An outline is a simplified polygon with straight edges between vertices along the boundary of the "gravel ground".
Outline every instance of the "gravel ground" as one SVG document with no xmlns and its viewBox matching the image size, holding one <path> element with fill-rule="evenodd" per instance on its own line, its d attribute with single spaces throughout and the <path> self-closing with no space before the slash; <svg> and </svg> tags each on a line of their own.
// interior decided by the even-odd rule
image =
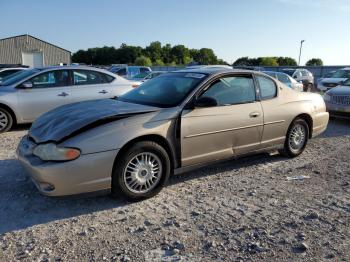
<svg viewBox="0 0 350 262">
<path fill-rule="evenodd" d="M 25 134 L 27 130 L 17 130 L 0 136 L 0 261 L 145 261 L 210 261 L 214 260 L 235 261 L 350 261 L 350 121 L 332 120 L 326 132 L 321 136 L 310 141 L 305 152 L 295 159 L 287 159 L 280 156 L 261 155 L 215 165 L 172 178 L 169 184 L 158 196 L 142 202 L 132 203 L 106 196 L 82 198 L 49 198 L 40 195 L 14 159 L 14 152 L 20 138 Z M 305 179 L 293 180 L 287 178 L 301 178 Z"/>
</svg>

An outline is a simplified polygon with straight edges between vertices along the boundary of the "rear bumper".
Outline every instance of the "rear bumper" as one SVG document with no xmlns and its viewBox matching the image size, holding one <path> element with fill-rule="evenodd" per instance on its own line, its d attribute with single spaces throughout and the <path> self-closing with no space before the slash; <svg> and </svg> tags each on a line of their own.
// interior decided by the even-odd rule
<svg viewBox="0 0 350 262">
<path fill-rule="evenodd" d="M 329 113 L 327 112 L 323 112 L 321 113 L 317 113 L 313 118 L 313 128 L 312 137 L 315 137 L 319 135 L 324 132 L 327 128 L 329 120 Z"/>
<path fill-rule="evenodd" d="M 48 162 L 42 161 L 33 155 L 24 153 L 22 140 L 17 150 L 17 158 L 21 164 L 30 176 L 40 192 L 45 195 L 52 196 L 61 196 L 88 193 L 97 191 L 108 190 L 111 188 L 111 179 L 114 161 L 117 154 L 118 150 L 82 155 L 77 160 L 66 162 Z"/>
</svg>

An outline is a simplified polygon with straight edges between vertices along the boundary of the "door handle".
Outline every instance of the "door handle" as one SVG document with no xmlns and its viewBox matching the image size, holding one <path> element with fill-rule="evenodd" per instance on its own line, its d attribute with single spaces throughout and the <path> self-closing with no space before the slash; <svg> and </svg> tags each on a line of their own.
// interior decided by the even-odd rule
<svg viewBox="0 0 350 262">
<path fill-rule="evenodd" d="M 255 118 L 260 116 L 260 113 L 258 112 L 253 112 L 248 115 L 252 118 Z"/>
<path fill-rule="evenodd" d="M 64 92 L 61 93 L 57 95 L 60 96 L 65 97 L 69 95 L 70 94 L 68 94 Z"/>
<path fill-rule="evenodd" d="M 105 94 L 109 92 L 105 90 L 104 90 L 103 90 L 98 93 Z"/>
</svg>

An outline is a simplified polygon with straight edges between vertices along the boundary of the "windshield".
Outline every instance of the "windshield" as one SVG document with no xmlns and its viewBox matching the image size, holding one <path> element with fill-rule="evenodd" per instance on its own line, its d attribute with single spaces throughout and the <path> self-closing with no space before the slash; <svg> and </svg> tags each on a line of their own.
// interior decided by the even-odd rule
<svg viewBox="0 0 350 262">
<path fill-rule="evenodd" d="M 1 85 L 5 86 L 12 85 L 34 74 L 40 71 L 39 69 L 33 69 L 29 70 L 24 70 L 22 71 L 9 76 L 9 77 L 4 78 L 2 82 L 0 84 Z"/>
<path fill-rule="evenodd" d="M 340 70 L 336 71 L 329 76 L 329 78 L 350 78 L 350 70 Z"/>
<path fill-rule="evenodd" d="M 154 78 L 146 82 L 139 87 L 127 93 L 119 98 L 119 100 L 132 103 L 141 104 L 160 107 L 164 108 L 169 107 L 173 107 L 179 105 L 195 87 L 199 85 L 207 76 L 206 74 L 198 73 L 184 73 L 171 73 L 162 75 L 156 78 Z"/>
</svg>

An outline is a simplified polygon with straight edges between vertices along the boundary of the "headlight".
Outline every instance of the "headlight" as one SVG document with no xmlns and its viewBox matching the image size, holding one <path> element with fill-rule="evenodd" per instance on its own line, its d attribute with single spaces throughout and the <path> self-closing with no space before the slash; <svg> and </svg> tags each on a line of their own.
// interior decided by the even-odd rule
<svg viewBox="0 0 350 262">
<path fill-rule="evenodd" d="M 52 143 L 48 143 L 50 144 L 45 144 L 39 145 L 34 149 L 33 154 L 41 159 L 45 161 L 67 161 L 76 159 L 80 156 L 80 152 L 78 149 L 70 148 L 64 148 L 58 147 L 54 144 Z"/>
<path fill-rule="evenodd" d="M 331 100 L 331 96 L 326 93 L 323 95 L 324 102 L 325 101 L 330 101 Z"/>
</svg>

